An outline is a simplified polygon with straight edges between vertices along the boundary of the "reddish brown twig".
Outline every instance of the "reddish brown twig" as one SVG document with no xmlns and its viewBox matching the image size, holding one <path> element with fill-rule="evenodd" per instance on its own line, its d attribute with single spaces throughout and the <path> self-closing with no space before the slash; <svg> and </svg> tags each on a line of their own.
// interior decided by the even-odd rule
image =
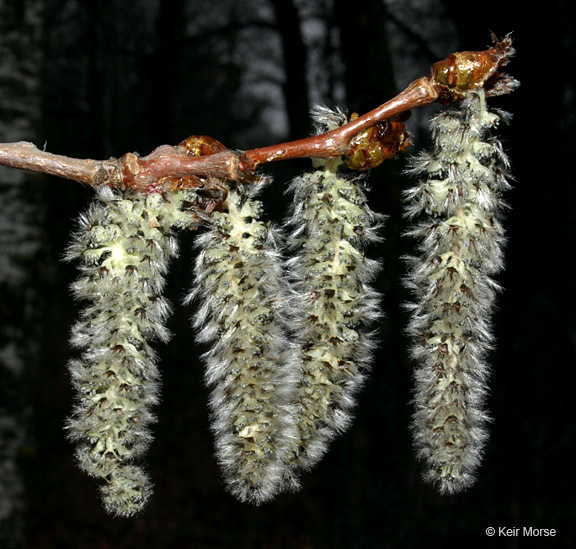
<svg viewBox="0 0 576 549">
<path fill-rule="evenodd" d="M 0 144 L 0 165 L 40 172 L 73 180 L 95 187 L 106 185 L 119 188 L 130 188 L 142 192 L 149 190 L 152 185 L 165 178 L 168 187 L 195 187 L 203 184 L 202 178 L 212 177 L 226 179 L 236 179 L 239 172 L 237 166 L 240 154 L 224 148 L 217 154 L 201 156 L 191 156 L 183 146 L 162 145 L 146 156 L 141 157 L 134 153 L 127 153 L 119 159 L 112 158 L 108 160 L 78 159 L 50 153 L 40 150 L 32 143 L 22 141 L 13 143 Z M 212 140 L 204 136 L 193 136 L 187 139 Z"/>
<path fill-rule="evenodd" d="M 200 186 L 204 178 L 211 177 L 235 180 L 249 179 L 260 164 L 274 161 L 304 157 L 333 158 L 347 155 L 354 137 L 394 116 L 435 100 L 438 94 L 427 78 L 421 78 L 396 97 L 381 106 L 337 129 L 304 139 L 241 152 L 219 147 L 215 147 L 192 152 L 182 144 L 176 146 L 162 145 L 143 158 L 134 153 L 127 153 L 120 158 L 103 161 L 75 159 L 40 151 L 31 143 L 23 142 L 0 145 L 0 163 L 17 168 L 39 171 L 88 184 L 95 187 L 106 185 L 121 188 L 130 188 L 143 192 L 164 178 L 170 178 L 171 185 L 178 177 L 182 186 Z M 191 136 L 188 140 L 216 142 L 210 138 L 203 136 Z M 406 137 L 401 135 L 402 142 L 406 141 Z"/>
<path fill-rule="evenodd" d="M 374 167 L 384 160 L 407 147 L 409 139 L 403 127 L 401 114 L 439 99 L 444 103 L 461 99 L 473 90 L 484 87 L 488 95 L 509 94 L 519 83 L 499 71 L 514 53 L 510 36 L 506 37 L 499 42 L 494 36 L 494 47 L 481 52 L 458 52 L 435 64 L 429 77 L 423 77 L 415 81 L 394 98 L 362 116 L 351 119 L 347 124 L 328 132 L 299 140 L 255 149 L 243 152 L 230 150 L 210 137 L 193 136 L 176 146 L 162 145 L 144 157 L 129 152 L 120 158 L 101 161 L 89 159 L 80 160 L 44 152 L 27 142 L 0 144 L 0 163 L 11 167 L 43 172 L 95 186 L 107 185 L 144 192 L 159 186 L 171 189 L 178 187 L 210 187 L 210 180 L 250 180 L 260 164 L 281 160 L 306 157 L 325 158 L 344 157 L 352 169 L 366 169 Z"/>
<path fill-rule="evenodd" d="M 261 163 L 287 159 L 307 157 L 324 158 L 336 158 L 345 155 L 348 151 L 351 139 L 361 132 L 381 123 L 390 118 L 410 110 L 433 102 L 438 96 L 433 84 L 429 79 L 424 77 L 415 81 L 394 98 L 373 110 L 338 128 L 328 132 L 296 141 L 251 150 L 244 153 L 241 160 L 241 166 L 252 171 Z"/>
<path fill-rule="evenodd" d="M 347 155 L 352 139 L 358 134 L 393 117 L 440 99 L 445 103 L 462 99 L 473 90 L 484 87 L 488 95 L 499 95 L 509 93 L 517 87 L 518 82 L 512 78 L 499 72 L 500 68 L 505 65 L 514 53 L 510 35 L 500 41 L 493 35 L 494 47 L 484 51 L 472 52 L 457 52 L 434 64 L 430 77 L 423 77 L 413 82 L 403 91 L 390 101 L 336 129 L 326 133 L 291 142 L 251 150 L 244 153 L 241 160 L 241 166 L 252 172 L 260 163 L 303 157 L 335 158 Z"/>
</svg>

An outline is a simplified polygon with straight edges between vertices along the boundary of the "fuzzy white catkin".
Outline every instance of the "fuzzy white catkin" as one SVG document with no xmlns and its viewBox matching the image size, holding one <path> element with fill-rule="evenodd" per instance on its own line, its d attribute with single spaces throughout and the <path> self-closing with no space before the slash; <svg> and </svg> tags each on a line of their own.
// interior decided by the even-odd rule
<svg viewBox="0 0 576 549">
<path fill-rule="evenodd" d="M 409 260 L 410 270 L 407 280 L 415 301 L 408 306 L 411 316 L 408 332 L 412 339 L 411 353 L 416 363 L 413 432 L 418 455 L 426 464 L 425 479 L 435 485 L 441 493 L 456 493 L 468 487 L 474 482 L 487 437 L 486 426 L 488 419 L 484 404 L 488 371 L 486 356 L 493 343 L 490 325 L 491 313 L 498 286 L 491 277 L 502 269 L 504 233 L 500 220 L 503 207 L 502 193 L 510 187 L 506 180 L 508 161 L 499 142 L 491 133 L 502 117 L 487 109 L 483 90 L 471 94 L 458 108 L 437 116 L 432 123 L 434 145 L 432 151 L 414 159 L 412 171 L 420 180 L 419 184 L 406 192 L 407 216 L 414 221 L 409 234 L 419 241 L 417 252 Z"/>
<path fill-rule="evenodd" d="M 325 161 L 315 160 L 316 169 L 295 179 L 290 188 L 293 198 L 293 207 L 287 223 L 292 256 L 287 262 L 293 295 L 291 309 L 295 359 L 300 372 L 296 396 L 296 415 L 297 437 L 291 441 L 288 463 L 293 475 L 298 469 L 309 469 L 322 458 L 331 440 L 349 426 L 357 392 L 362 385 L 371 361 L 375 338 L 369 327 L 380 315 L 380 295 L 369 285 L 379 271 L 379 263 L 365 257 L 365 244 L 379 240 L 377 233 L 384 219 L 369 208 L 364 190 L 364 180 L 341 169 L 341 159 Z M 345 121 L 340 113 L 332 113 L 327 110 L 317 110 L 315 117 L 317 123 L 327 125 L 329 130 Z"/>
<path fill-rule="evenodd" d="M 76 297 L 87 303 L 72 330 L 72 343 L 82 351 L 81 356 L 69 364 L 73 385 L 77 392 L 77 403 L 67 426 L 71 438 L 78 443 L 76 454 L 81 468 L 90 475 L 105 480 L 101 490 L 106 511 L 119 516 L 130 516 L 141 510 L 151 495 L 152 487 L 147 474 L 140 466 L 131 463 L 145 452 L 152 438 L 149 428 L 154 419 L 151 409 L 159 399 L 159 375 L 154 351 L 150 345 L 151 339 L 166 341 L 170 336 L 164 324 L 170 308 L 161 295 L 170 258 L 177 254 L 177 243 L 172 228 L 191 226 L 195 218 L 181 208 L 183 204 L 193 204 L 195 195 L 192 190 L 165 194 L 153 193 L 148 196 L 116 191 L 106 187 L 100 189 L 88 212 L 80 218 L 80 225 L 68 250 L 67 259 L 80 259 L 80 275 L 72 288 Z"/>
<path fill-rule="evenodd" d="M 267 501 L 283 488 L 286 481 L 284 466 L 287 441 L 293 438 L 292 411 L 289 402 L 294 384 L 294 377 L 287 357 L 288 345 L 284 321 L 286 301 L 278 239 L 275 229 L 260 219 L 262 204 L 251 197 L 258 191 L 255 187 L 248 196 L 243 189 L 232 189 L 224 205 L 224 211 L 213 213 L 210 223 L 211 230 L 196 240 L 199 251 L 195 269 L 195 287 L 188 298 L 199 303 L 193 323 L 198 330 L 197 341 L 210 346 L 210 350 L 203 355 L 206 366 L 206 382 L 212 389 L 210 404 L 217 457 L 222 467 L 228 488 L 239 500 L 257 504 Z"/>
</svg>

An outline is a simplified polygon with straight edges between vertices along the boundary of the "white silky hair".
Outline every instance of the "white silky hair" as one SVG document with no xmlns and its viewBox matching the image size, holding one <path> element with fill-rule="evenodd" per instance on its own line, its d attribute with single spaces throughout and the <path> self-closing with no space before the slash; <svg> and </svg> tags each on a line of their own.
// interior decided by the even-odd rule
<svg viewBox="0 0 576 549">
<path fill-rule="evenodd" d="M 238 499 L 258 505 L 270 499 L 280 491 L 297 488 L 297 480 L 286 472 L 286 454 L 289 441 L 295 437 L 292 399 L 296 382 L 295 371 L 290 355 L 291 345 L 287 338 L 286 310 L 289 305 L 282 267 L 281 242 L 276 228 L 261 219 L 262 204 L 254 199 L 264 181 L 252 187 L 245 185 L 231 190 L 224 205 L 224 211 L 214 213 L 209 223 L 209 231 L 195 240 L 199 253 L 196 261 L 194 288 L 186 300 L 198 302 L 194 321 L 198 342 L 210 346 L 202 358 L 206 365 L 205 381 L 212 390 L 210 399 L 211 427 L 215 440 L 216 454 L 223 471 L 228 490 Z"/>
<path fill-rule="evenodd" d="M 458 493 L 474 483 L 488 436 L 486 428 L 489 418 L 485 405 L 489 368 L 485 357 L 494 344 L 491 328 L 491 316 L 499 286 L 492 278 L 503 268 L 504 230 L 501 223 L 502 212 L 506 206 L 501 196 L 509 187 L 506 177 L 509 165 L 501 144 L 492 133 L 504 115 L 487 110 L 483 91 L 472 92 L 458 107 L 442 113 L 432 121 L 433 150 L 413 158 L 411 172 L 420 182 L 405 192 L 406 215 L 413 223 L 407 234 L 418 242 L 416 252 L 407 258 L 408 270 L 406 284 L 413 294 L 413 302 L 406 305 L 411 317 L 407 331 L 411 339 L 411 354 L 415 364 L 414 412 L 412 430 L 418 455 L 425 463 L 424 477 L 442 493 Z"/>
<path fill-rule="evenodd" d="M 365 179 L 342 168 L 341 159 L 323 160 L 315 159 L 315 169 L 296 178 L 287 190 L 292 196 L 292 205 L 285 227 L 288 237 L 288 250 L 291 255 L 286 264 L 291 290 L 291 323 L 294 352 L 299 371 L 299 381 L 295 397 L 297 435 L 291 442 L 288 464 L 292 475 L 311 468 L 324 456 L 331 441 L 350 426 L 357 393 L 361 388 L 371 364 L 376 340 L 372 327 L 380 315 L 380 294 L 370 285 L 380 271 L 380 263 L 365 256 L 366 245 L 380 240 L 379 232 L 385 219 L 368 207 Z M 318 131 L 334 129 L 347 121 L 342 112 L 319 107 L 312 112 Z"/>
<path fill-rule="evenodd" d="M 76 457 L 82 470 L 103 481 L 101 492 L 105 509 L 112 514 L 126 517 L 134 515 L 144 507 L 152 492 L 152 483 L 142 466 L 132 463 L 145 453 L 152 439 L 150 425 L 156 420 L 151 409 L 158 403 L 160 383 L 156 355 L 150 344 L 154 340 L 167 341 L 170 335 L 165 323 L 171 309 L 162 294 L 169 262 L 177 253 L 177 242 L 172 228 L 194 224 L 194 217 L 180 208 L 184 200 L 189 203 L 194 200 L 194 191 L 180 191 L 166 196 L 156 193 L 146 196 L 104 187 L 99 189 L 88 211 L 80 217 L 79 226 L 67 251 L 67 259 L 80 261 L 80 275 L 72 287 L 75 296 L 85 304 L 79 319 L 72 328 L 71 342 L 81 351 L 80 357 L 71 361 L 69 367 L 76 394 L 76 405 L 66 425 L 70 438 L 77 443 Z"/>
</svg>

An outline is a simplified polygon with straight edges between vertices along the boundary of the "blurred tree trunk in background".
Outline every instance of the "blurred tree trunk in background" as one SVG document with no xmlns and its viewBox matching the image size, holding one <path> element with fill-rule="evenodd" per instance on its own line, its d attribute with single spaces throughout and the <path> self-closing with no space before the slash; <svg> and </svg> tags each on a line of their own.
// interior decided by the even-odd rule
<svg viewBox="0 0 576 549">
<path fill-rule="evenodd" d="M 357 0 L 352 3 L 347 0 L 334 0 L 334 11 L 341 38 L 341 52 L 345 67 L 345 81 L 349 109 L 362 113 L 374 108 L 393 96 L 396 92 L 394 83 L 393 70 L 388 39 L 386 12 L 382 0 Z"/>
<path fill-rule="evenodd" d="M 160 143 L 172 143 L 174 121 L 178 115 L 174 110 L 174 92 L 178 78 L 178 64 L 181 59 L 182 43 L 185 30 L 185 13 L 183 0 L 172 0 L 168 2 L 159 2 L 158 13 L 156 20 L 156 45 L 155 50 L 152 54 L 148 73 L 153 76 L 150 83 L 152 88 L 151 103 L 159 107 L 155 109 L 150 109 L 151 132 Z"/>
<path fill-rule="evenodd" d="M 309 134 L 310 130 L 309 114 L 310 110 L 308 95 L 307 72 L 307 50 L 303 39 L 299 14 L 294 2 L 286 0 L 270 0 L 275 12 L 277 28 L 281 39 L 285 74 L 283 88 L 287 114 L 289 123 L 289 139 L 297 139 Z"/>
<path fill-rule="evenodd" d="M 37 254 L 40 247 L 39 212 L 35 205 L 39 176 L 1 166 L 0 171 L 0 422 L 0 548 L 19 547 L 24 529 L 24 482 L 21 472 L 22 456 L 29 441 L 30 404 L 25 397 L 32 373 L 38 359 L 38 327 L 36 323 L 39 299 L 38 288 L 34 282 Z M 39 120 L 40 92 L 40 59 L 39 38 L 42 4 L 42 0 L 0 0 L 0 141 L 35 140 Z"/>
</svg>

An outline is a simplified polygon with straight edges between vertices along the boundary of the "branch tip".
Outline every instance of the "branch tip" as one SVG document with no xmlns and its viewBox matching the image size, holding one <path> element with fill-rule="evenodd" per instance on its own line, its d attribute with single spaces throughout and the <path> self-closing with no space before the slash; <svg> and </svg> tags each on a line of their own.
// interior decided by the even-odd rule
<svg viewBox="0 0 576 549">
<path fill-rule="evenodd" d="M 438 101 L 444 104 L 463 99 L 471 92 L 483 88 L 487 97 L 510 93 L 518 87 L 519 82 L 506 74 L 500 72 L 501 67 L 506 65 L 515 52 L 510 33 L 500 40 L 492 33 L 493 47 L 482 51 L 471 51 L 457 52 L 450 55 L 445 59 L 434 64 L 432 68 L 430 80 L 438 92 Z"/>
</svg>

